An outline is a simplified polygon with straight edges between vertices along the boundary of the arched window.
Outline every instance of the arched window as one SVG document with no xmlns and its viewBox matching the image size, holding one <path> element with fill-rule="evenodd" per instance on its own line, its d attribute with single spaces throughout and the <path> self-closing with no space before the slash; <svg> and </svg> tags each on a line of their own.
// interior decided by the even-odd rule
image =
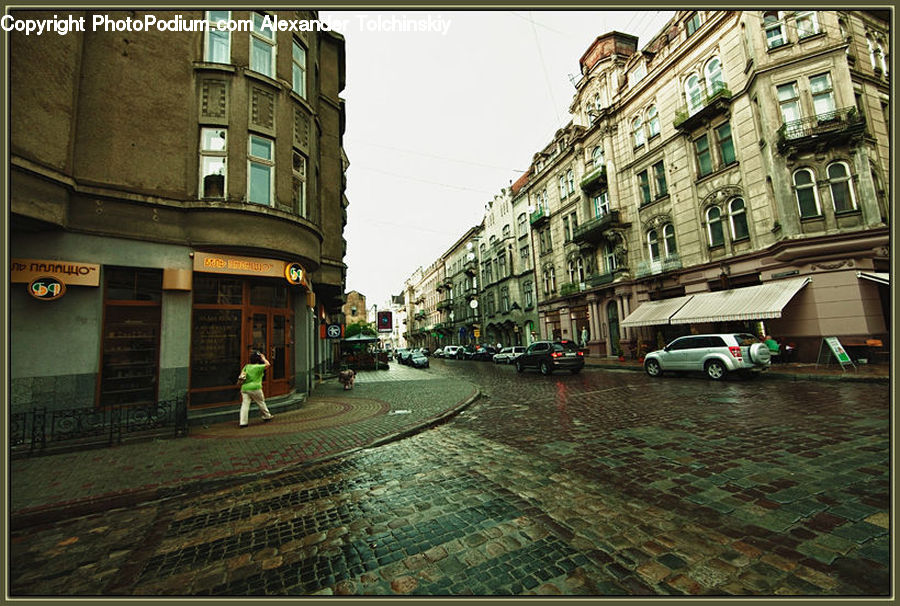
<svg viewBox="0 0 900 606">
<path fill-rule="evenodd" d="M 642 119 L 639 115 L 633 119 L 632 126 L 634 141 L 634 146 L 638 147 L 643 145 L 645 141 L 644 134 Z"/>
<path fill-rule="evenodd" d="M 689 113 L 694 114 L 702 108 L 702 92 L 700 84 L 700 79 L 696 74 L 692 74 L 687 79 L 685 83 L 685 91 Z"/>
<path fill-rule="evenodd" d="M 592 155 L 592 163 L 594 168 L 598 168 L 604 165 L 605 163 L 604 151 L 602 147 L 598 146 L 593 149 Z"/>
<path fill-rule="evenodd" d="M 662 231 L 665 251 L 665 255 L 667 258 L 677 255 L 674 226 L 671 224 L 665 224 Z"/>
<path fill-rule="evenodd" d="M 749 231 L 745 203 L 742 198 L 734 198 L 729 205 L 729 214 L 731 229 L 732 240 L 737 241 L 749 238 Z"/>
<path fill-rule="evenodd" d="M 614 245 L 613 245 L 608 242 L 604 245 L 603 254 L 604 262 L 606 273 L 612 273 L 618 268 Z"/>
<path fill-rule="evenodd" d="M 706 215 L 707 227 L 710 247 L 722 246 L 724 243 L 724 234 L 721 217 L 721 211 L 717 206 L 713 206 L 707 209 Z"/>
<path fill-rule="evenodd" d="M 763 24 L 765 31 L 767 47 L 771 49 L 781 46 L 787 43 L 784 29 L 783 14 L 781 11 L 768 11 L 763 13 Z"/>
<path fill-rule="evenodd" d="M 528 227 L 526 214 L 524 212 L 518 216 L 517 221 L 517 235 L 520 236 L 526 235 L 528 232 Z"/>
<path fill-rule="evenodd" d="M 714 57 L 706 64 L 705 71 L 707 94 L 711 96 L 715 94 L 726 87 L 722 75 L 721 62 L 718 57 Z"/>
<path fill-rule="evenodd" d="M 654 105 L 647 110 L 647 120 L 648 124 L 649 138 L 652 138 L 660 133 L 660 122 L 658 114 L 657 107 Z"/>
<path fill-rule="evenodd" d="M 572 169 L 569 169 L 566 174 L 567 188 L 567 194 L 573 194 L 575 190 L 574 183 L 574 173 Z"/>
<path fill-rule="evenodd" d="M 831 164 L 827 168 L 827 172 L 833 205 L 835 212 L 843 212 L 855 210 L 857 207 L 852 181 L 848 165 L 843 162 L 836 162 Z"/>
<path fill-rule="evenodd" d="M 559 190 L 559 194 L 561 199 L 566 198 L 566 182 L 564 174 L 560 174 L 558 178 Z"/>
<path fill-rule="evenodd" d="M 650 260 L 651 261 L 656 261 L 660 259 L 660 253 L 658 233 L 656 229 L 650 229 L 647 233 L 647 238 Z"/>
<path fill-rule="evenodd" d="M 796 197 L 801 218 L 814 217 L 821 215 L 815 183 L 815 176 L 811 169 L 799 169 L 794 173 L 793 178 Z"/>
</svg>

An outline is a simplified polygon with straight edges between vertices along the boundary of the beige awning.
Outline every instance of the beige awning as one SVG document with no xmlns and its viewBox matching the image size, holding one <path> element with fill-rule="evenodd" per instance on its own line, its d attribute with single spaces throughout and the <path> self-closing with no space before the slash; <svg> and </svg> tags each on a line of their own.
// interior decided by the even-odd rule
<svg viewBox="0 0 900 606">
<path fill-rule="evenodd" d="M 630 327 L 656 325 L 664 325 L 669 324 L 669 318 L 685 305 L 694 295 L 688 295 L 675 298 L 644 302 L 633 312 L 626 317 L 619 325 L 623 327 Z"/>
<path fill-rule="evenodd" d="M 890 274 L 885 272 L 869 272 L 857 271 L 857 277 L 861 279 L 871 280 L 880 284 L 886 285 L 890 286 Z"/>
<path fill-rule="evenodd" d="M 764 284 L 722 291 L 697 294 L 670 318 L 670 324 L 683 324 L 701 322 L 718 322 L 740 320 L 754 320 L 780 318 L 784 307 L 811 280 L 807 277 L 768 282 Z"/>
</svg>

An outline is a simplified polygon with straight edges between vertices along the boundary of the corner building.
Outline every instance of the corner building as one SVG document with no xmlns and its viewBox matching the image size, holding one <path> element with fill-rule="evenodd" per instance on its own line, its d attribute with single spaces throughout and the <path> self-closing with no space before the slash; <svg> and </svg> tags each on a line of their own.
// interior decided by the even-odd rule
<svg viewBox="0 0 900 606">
<path fill-rule="evenodd" d="M 239 398 L 236 376 L 252 351 L 263 350 L 272 362 L 263 386 L 274 410 L 303 398 L 333 354 L 320 329 L 328 322 L 340 321 L 345 279 L 343 228 L 346 222 L 345 171 L 348 163 L 343 151 L 345 55 L 343 38 L 335 33 L 274 31 L 262 27 L 266 14 L 289 20 L 317 18 L 312 11 L 153 11 L 159 21 L 181 18 L 187 23 L 227 21 L 254 23 L 252 30 L 90 32 L 37 36 L 9 33 L 10 117 L 11 409 L 140 404 L 187 396 L 189 419 L 234 411 Z M 60 12 L 13 11 L 17 19 L 51 19 Z M 44 282 L 64 294 L 53 300 L 38 300 Z M 108 11 L 110 19 L 142 18 L 145 13 Z M 91 23 L 92 11 L 70 13 Z"/>
<path fill-rule="evenodd" d="M 581 74 L 570 110 L 571 120 L 533 160 L 526 190 L 533 234 L 540 328 L 543 336 L 575 339 L 587 327 L 591 352 L 597 355 L 627 355 L 642 343 L 652 350 L 682 333 L 761 329 L 797 345 L 798 360 L 815 361 L 824 336 L 836 336 L 853 345 L 890 338 L 889 234 L 890 88 L 888 51 L 891 15 L 888 11 L 797 11 L 677 11 L 674 18 L 641 49 L 635 36 L 613 31 L 597 38 L 580 60 Z"/>
</svg>

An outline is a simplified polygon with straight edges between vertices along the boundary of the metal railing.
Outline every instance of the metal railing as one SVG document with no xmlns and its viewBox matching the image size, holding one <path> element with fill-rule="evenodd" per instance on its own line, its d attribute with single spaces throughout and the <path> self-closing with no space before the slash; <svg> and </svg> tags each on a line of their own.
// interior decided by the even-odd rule
<svg viewBox="0 0 900 606">
<path fill-rule="evenodd" d="M 186 397 L 182 397 L 150 404 L 136 405 L 117 405 L 103 408 L 91 407 L 47 409 L 47 407 L 38 407 L 28 411 L 10 413 L 9 436 L 11 453 L 41 454 L 59 450 L 67 446 L 83 448 L 101 447 L 121 443 L 124 438 L 151 432 L 157 434 L 170 429 L 174 438 L 188 433 Z"/>
<path fill-rule="evenodd" d="M 821 114 L 808 118 L 783 123 L 777 132 L 779 143 L 782 147 L 789 142 L 819 135 L 838 134 L 857 130 L 864 126 L 866 120 L 856 107 L 848 107 Z"/>
</svg>

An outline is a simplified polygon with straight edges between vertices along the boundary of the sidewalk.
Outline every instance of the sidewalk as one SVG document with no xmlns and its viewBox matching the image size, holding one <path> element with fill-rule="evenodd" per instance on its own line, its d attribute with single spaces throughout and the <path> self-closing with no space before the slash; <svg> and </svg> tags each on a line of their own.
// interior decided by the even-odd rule
<svg viewBox="0 0 900 606">
<path fill-rule="evenodd" d="M 10 460 L 8 503 L 11 527 L 24 526 L 176 495 L 241 482 L 295 466 L 326 460 L 355 450 L 375 446 L 414 433 L 447 419 L 474 401 L 480 394 L 475 386 L 464 381 L 446 379 L 393 363 L 390 370 L 360 372 L 353 390 L 345 391 L 335 379 L 320 384 L 300 408 L 277 414 L 272 422 L 263 424 L 255 407 L 251 409 L 250 428 L 238 429 L 236 404 L 233 420 L 191 428 L 188 437 L 126 443 L 118 446 Z"/>
<path fill-rule="evenodd" d="M 837 363 L 833 363 L 829 366 L 812 363 L 793 363 L 774 364 L 762 375 L 769 379 L 800 380 L 835 380 L 877 382 L 890 382 L 890 364 L 873 364 L 857 365 L 855 371 L 851 366 L 843 370 Z M 615 358 L 602 358 L 598 356 L 585 356 L 586 367 L 610 369 L 643 371 L 643 364 L 635 360 L 628 360 L 620 361 Z"/>
</svg>

